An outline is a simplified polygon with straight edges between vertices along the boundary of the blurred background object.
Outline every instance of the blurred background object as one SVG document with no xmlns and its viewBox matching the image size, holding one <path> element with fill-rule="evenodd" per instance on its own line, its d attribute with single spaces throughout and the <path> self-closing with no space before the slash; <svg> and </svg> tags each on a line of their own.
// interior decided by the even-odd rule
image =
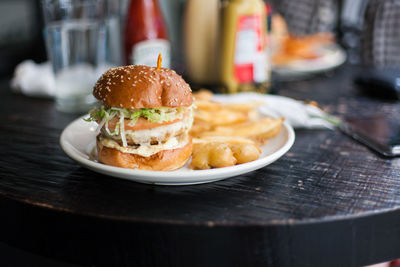
<svg viewBox="0 0 400 267">
<path fill-rule="evenodd" d="M 400 23 L 400 2 L 389 0 L 306 0 L 296 1 L 290 0 L 276 1 L 272 0 L 276 13 L 283 15 L 281 20 L 277 14 L 273 18 L 273 31 L 276 42 L 275 46 L 274 64 L 275 73 L 282 76 L 282 72 L 289 78 L 298 77 L 299 72 L 315 73 L 328 71 L 342 64 L 347 57 L 347 62 L 351 64 L 359 64 L 369 67 L 392 67 L 400 64 L 400 40 L 397 29 Z M 322 34 L 330 33 L 333 38 L 330 45 L 323 39 L 317 37 Z M 286 32 L 282 29 L 286 24 L 288 37 L 284 37 Z M 278 37 L 275 31 L 281 34 Z M 285 69 L 281 66 L 290 67 Z"/>
<path fill-rule="evenodd" d="M 261 0 L 228 0 L 223 3 L 221 14 L 221 24 L 219 56 L 219 80 L 221 84 L 222 91 L 226 93 L 234 93 L 244 91 L 255 91 L 265 93 L 269 91 L 270 81 L 270 67 L 267 46 L 267 28 L 266 8 L 265 3 Z"/>
<path fill-rule="evenodd" d="M 42 22 L 39 0 L 2 0 L 0 3 L 0 76 L 10 75 L 13 71 L 16 65 L 23 60 L 29 58 L 39 62 L 45 61 L 46 57 L 42 32 L 43 20 Z"/>
<path fill-rule="evenodd" d="M 386 67 L 384 68 L 365 68 L 356 76 L 354 81 L 363 92 L 371 96 L 383 99 L 392 100 L 400 99 L 400 68 L 396 67 Z"/>
<path fill-rule="evenodd" d="M 272 37 L 265 36 L 266 55 L 271 48 L 274 76 L 275 80 L 281 78 L 297 79 L 310 78 L 317 73 L 326 73 L 343 64 L 347 57 L 347 63 L 378 67 L 399 65 L 400 41 L 396 30 L 399 23 L 399 1 L 385 0 L 277 0 L 264 1 L 259 0 L 272 6 Z M 137 13 L 130 15 L 129 5 L 135 2 L 150 2 L 153 8 L 156 4 L 159 14 L 155 17 L 161 17 L 148 24 L 160 28 L 158 21 L 162 21 L 164 25 L 158 30 L 160 34 L 164 30 L 164 39 L 170 42 L 171 67 L 184 76 L 193 84 L 218 88 L 219 84 L 215 76 L 219 77 L 218 69 L 228 74 L 233 65 L 224 54 L 232 56 L 234 52 L 227 52 L 226 43 L 235 44 L 238 40 L 230 37 L 229 29 L 237 33 L 236 22 L 228 24 L 235 26 L 223 28 L 224 11 L 220 6 L 235 6 L 240 0 L 161 0 L 104 0 L 108 6 L 107 25 L 113 28 L 119 27 L 120 31 L 108 31 L 109 37 L 107 47 L 117 47 L 115 41 L 123 39 L 127 22 L 130 17 L 138 19 Z M 2 36 L 0 43 L 0 75 L 9 75 L 18 63 L 25 59 L 31 59 L 37 63 L 46 60 L 43 38 L 41 12 L 39 6 L 40 1 L 14 0 L 2 0 L 0 4 L 0 36 Z M 126 60 L 119 50 L 111 49 L 107 60 L 115 64 Z M 268 76 L 268 54 L 265 61 L 267 78 Z M 263 28 L 265 33 L 268 27 L 268 17 Z M 164 66 L 167 66 L 168 56 L 164 55 Z M 221 84 L 233 84 L 225 79 Z M 126 46 L 121 52 L 129 52 Z M 251 5 L 252 1 L 246 1 L 247 5 Z M 250 72 L 240 71 L 241 75 Z M 243 84 L 253 85 L 258 83 L 244 83 Z M 128 46 L 133 46 L 130 40 Z M 251 13 L 243 12 L 246 16 Z M 137 34 L 138 27 L 134 27 Z M 129 36 L 136 34 L 131 32 Z"/>
<path fill-rule="evenodd" d="M 125 42 L 125 64 L 144 65 L 155 66 L 158 54 L 161 53 L 163 58 L 163 66 L 167 68 L 171 67 L 171 46 L 168 35 L 167 28 L 165 25 L 164 16 L 162 13 L 157 0 L 131 0 L 130 3 L 126 19 L 124 40 Z"/>
<path fill-rule="evenodd" d="M 369 0 L 342 0 L 340 7 L 339 5 L 341 11 L 337 29 L 338 31 L 337 35 L 341 45 L 345 48 L 348 56 L 348 62 L 352 64 L 356 64 L 360 63 L 360 48 L 361 36 L 363 31 L 365 10 L 367 6 Z"/>
<path fill-rule="evenodd" d="M 379 67 L 400 66 L 400 1 L 392 0 L 370 0 L 365 15 L 365 24 L 362 36 L 362 45 L 361 49 L 362 59 L 362 64 L 365 66 Z"/>
<path fill-rule="evenodd" d="M 183 41 L 186 70 L 188 78 L 193 82 L 197 84 L 215 84 L 218 76 L 218 49 L 220 40 L 219 39 L 219 22 L 220 0 L 188 0 L 185 7 L 183 25 Z"/>
<path fill-rule="evenodd" d="M 400 1 L 392 0 L 302 0 L 295 1 L 291 0 L 272 0 L 275 11 L 282 15 L 287 25 L 288 31 L 292 34 L 299 36 L 304 36 L 321 32 L 330 32 L 334 33 L 339 44 L 345 48 L 348 55 L 348 62 L 352 64 L 361 64 L 365 66 L 379 67 L 400 66 L 400 39 L 398 30 L 400 25 Z M 282 24 L 279 20 L 276 20 L 278 25 L 276 27 L 280 28 Z"/>
<path fill-rule="evenodd" d="M 184 8 L 186 0 L 163 0 L 159 1 L 166 23 L 168 30 L 169 35 L 169 39 L 171 43 L 171 67 L 179 73 L 183 73 L 185 68 L 184 65 L 184 57 L 182 39 L 182 31 Z"/>
<path fill-rule="evenodd" d="M 332 31 L 314 32 L 307 34 L 294 34 L 283 16 L 275 11 L 272 16 L 272 54 L 273 72 L 275 81 L 288 81 L 309 78 L 316 74 L 329 71 L 339 66 L 345 62 L 346 58 L 346 52 L 336 43 L 337 37 L 336 32 Z M 305 30 L 310 32 L 310 29 Z"/>
<path fill-rule="evenodd" d="M 334 31 L 337 22 L 338 6 L 339 1 L 335 0 L 272 0 L 275 10 L 281 14 L 285 19 L 291 33 L 299 36 L 321 32 L 330 32 Z"/>
<path fill-rule="evenodd" d="M 119 0 L 43 0 L 42 4 L 45 21 L 45 35 L 47 52 L 53 68 L 55 83 L 55 90 L 56 106 L 58 110 L 66 112 L 77 113 L 87 111 L 96 101 L 92 94 L 93 86 L 102 73 L 111 67 L 121 65 L 120 59 L 121 43 L 119 13 Z"/>
<path fill-rule="evenodd" d="M 106 50 L 107 48 L 106 58 L 107 62 L 109 62 L 113 65 L 118 66 L 122 64 L 123 60 L 123 56 L 122 49 L 123 47 L 122 42 L 123 38 L 122 36 L 122 32 L 124 13 L 125 6 L 124 5 L 124 0 L 105 0 L 105 11 L 106 13 L 104 19 L 105 19 L 106 35 Z"/>
<path fill-rule="evenodd" d="M 364 16 L 369 0 L 303 0 L 299 1 L 287 0 L 280 1 L 272 0 L 276 11 L 280 13 L 283 17 L 291 34 L 302 36 L 323 32 L 330 32 L 334 34 L 339 44 L 345 48 L 348 55 L 348 61 L 353 64 L 360 64 L 360 50 L 362 33 L 369 30 L 364 28 Z M 278 21 L 276 27 L 281 28 L 282 23 Z"/>
</svg>

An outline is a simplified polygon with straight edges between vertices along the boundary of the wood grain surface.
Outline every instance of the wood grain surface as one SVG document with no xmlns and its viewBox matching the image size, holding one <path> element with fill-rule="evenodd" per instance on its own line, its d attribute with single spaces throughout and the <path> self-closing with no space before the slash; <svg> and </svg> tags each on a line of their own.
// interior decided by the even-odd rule
<svg viewBox="0 0 400 267">
<path fill-rule="evenodd" d="M 95 173 L 80 166 L 64 154 L 59 145 L 59 137 L 64 127 L 77 116 L 57 113 L 53 101 L 12 94 L 6 80 L 0 84 L 0 121 L 0 206 L 1 210 L 0 241 L 40 254 L 79 264 L 97 266 L 107 265 L 136 266 L 250 266 L 357 266 L 400 257 L 400 158 L 383 158 L 337 131 L 325 130 L 297 130 L 295 144 L 287 154 L 271 165 L 247 174 L 210 184 L 177 187 L 144 185 Z M 351 82 L 355 71 L 351 66 L 344 66 L 329 77 L 323 76 L 311 80 L 281 84 L 279 94 L 297 98 L 315 100 L 330 112 L 340 116 L 363 116 L 378 113 L 394 118 L 400 114 L 400 103 L 370 98 L 361 94 Z"/>
</svg>

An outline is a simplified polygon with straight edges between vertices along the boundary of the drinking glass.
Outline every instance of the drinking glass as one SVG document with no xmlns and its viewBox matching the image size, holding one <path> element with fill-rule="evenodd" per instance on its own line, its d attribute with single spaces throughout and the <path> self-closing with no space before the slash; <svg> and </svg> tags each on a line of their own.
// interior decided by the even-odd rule
<svg viewBox="0 0 400 267">
<path fill-rule="evenodd" d="M 101 74 L 109 68 L 120 64 L 120 29 L 117 17 L 106 8 L 111 7 L 115 8 L 115 4 L 119 1 L 103 0 L 42 0 L 42 5 L 45 22 L 45 36 L 47 52 L 52 64 L 56 86 L 55 90 L 56 108 L 60 111 L 72 113 L 79 113 L 87 110 L 95 103 L 95 99 L 92 95 L 92 90 L 95 83 Z"/>
</svg>

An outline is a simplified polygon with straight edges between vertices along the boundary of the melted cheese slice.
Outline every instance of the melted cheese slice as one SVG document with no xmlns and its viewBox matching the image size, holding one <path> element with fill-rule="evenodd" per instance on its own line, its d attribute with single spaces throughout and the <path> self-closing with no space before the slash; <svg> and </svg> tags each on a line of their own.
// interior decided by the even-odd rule
<svg viewBox="0 0 400 267">
<path fill-rule="evenodd" d="M 105 138 L 104 137 L 100 139 L 101 144 L 106 147 L 112 148 L 124 153 L 136 154 L 145 157 L 149 157 L 163 150 L 175 149 L 183 147 L 189 142 L 189 137 L 186 133 L 179 141 L 177 137 L 173 137 L 169 139 L 163 144 L 153 145 L 147 144 L 143 144 L 137 147 L 129 147 L 131 146 L 125 147 L 121 146 L 115 141 L 111 139 Z"/>
</svg>

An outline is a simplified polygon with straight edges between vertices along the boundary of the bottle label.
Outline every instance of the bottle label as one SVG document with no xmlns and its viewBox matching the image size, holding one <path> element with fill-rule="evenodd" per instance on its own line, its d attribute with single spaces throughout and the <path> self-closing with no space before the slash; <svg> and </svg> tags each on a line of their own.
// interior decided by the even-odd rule
<svg viewBox="0 0 400 267">
<path fill-rule="evenodd" d="M 169 41 L 164 39 L 151 39 L 153 40 L 148 40 L 136 43 L 132 49 L 131 64 L 136 65 L 147 65 L 153 67 L 157 65 L 157 59 L 160 52 L 162 56 L 162 67 L 170 68 L 170 50 L 171 50 Z"/>
<path fill-rule="evenodd" d="M 255 15 L 251 16 L 243 16 L 239 17 L 238 22 L 236 36 L 236 40 L 234 60 L 234 74 L 239 83 L 245 83 L 256 82 L 258 83 L 267 81 L 268 77 L 267 68 L 267 56 L 264 43 L 265 42 L 263 29 L 262 25 L 263 21 L 261 15 Z"/>
</svg>

